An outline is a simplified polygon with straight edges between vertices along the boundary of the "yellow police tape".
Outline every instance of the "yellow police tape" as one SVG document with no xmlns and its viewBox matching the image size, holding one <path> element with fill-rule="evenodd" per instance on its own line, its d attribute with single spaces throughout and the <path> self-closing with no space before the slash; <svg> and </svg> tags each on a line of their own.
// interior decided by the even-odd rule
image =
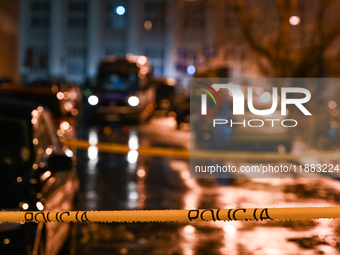
<svg viewBox="0 0 340 255">
<path fill-rule="evenodd" d="M 153 147 L 139 147 L 137 150 L 140 155 L 148 156 L 163 157 L 172 157 L 188 159 L 190 158 L 190 151 L 186 149 L 175 148 Z M 131 150 L 128 145 L 115 143 L 102 142 L 98 142 L 95 146 L 97 147 L 99 151 L 111 153 L 127 154 Z M 92 145 L 86 140 L 72 139 L 66 139 L 62 141 L 64 145 L 81 149 L 86 149 Z"/>
<path fill-rule="evenodd" d="M 320 152 L 315 153 L 295 154 L 288 153 L 280 154 L 277 152 L 255 152 L 233 151 L 222 151 L 200 150 L 194 150 L 190 151 L 186 149 L 178 148 L 156 147 L 139 147 L 137 150 L 140 155 L 158 157 L 171 157 L 185 159 L 197 159 L 220 160 L 247 160 L 251 161 L 268 160 L 285 160 L 298 161 L 304 157 L 309 157 L 335 160 L 340 158 L 340 151 Z M 131 150 L 127 145 L 115 143 L 99 142 L 95 145 L 99 151 L 111 153 L 127 154 Z M 80 140 L 74 139 L 70 140 L 66 139 L 63 142 L 64 145 L 81 149 L 87 149 L 90 145 L 87 140 Z"/>
<path fill-rule="evenodd" d="M 311 207 L 271 208 L 249 208 L 227 209 L 207 209 L 185 210 L 146 210 L 124 211 L 62 211 L 58 212 L 54 211 L 49 212 L 45 211 L 10 212 L 0 211 L 0 222 L 167 222 L 190 221 L 244 221 L 283 220 L 324 219 L 340 218 L 340 206 L 333 207 Z"/>
</svg>

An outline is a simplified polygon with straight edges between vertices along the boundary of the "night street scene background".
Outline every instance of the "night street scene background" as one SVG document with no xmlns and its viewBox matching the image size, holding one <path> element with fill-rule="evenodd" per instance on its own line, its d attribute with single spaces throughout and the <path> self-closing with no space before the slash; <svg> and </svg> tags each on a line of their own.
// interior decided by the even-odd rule
<svg viewBox="0 0 340 255">
<path fill-rule="evenodd" d="M 0 0 L 0 207 L 1 211 L 140 210 L 310 207 L 338 206 L 340 202 L 340 79 L 340 9 L 340 2 L 336 0 L 210 0 Z M 340 219 L 319 219 L 313 220 L 159 222 L 125 223 L 0 223 L 0 254 L 71 254 L 75 255 L 110 254 L 158 254 L 181 255 L 220 254 L 254 255 L 309 254 L 340 254 Z M 251 78 L 307 78 L 314 83 L 301 85 L 311 90 L 312 98 L 305 106 L 313 115 L 305 117 L 296 107 L 289 108 L 289 119 L 295 119 L 300 123 L 289 132 L 285 128 L 272 129 L 230 129 L 225 126 L 213 129 L 209 123 L 219 101 L 214 103 L 208 95 L 208 115 L 197 117 L 201 108 L 194 108 L 192 97 L 203 93 L 201 88 L 193 88 L 191 84 L 215 83 L 225 78 L 236 79 L 243 86 L 252 86 L 256 100 L 266 109 L 271 108 L 266 103 L 273 98 L 272 86 L 252 85 Z M 248 174 L 210 175 L 194 179 L 190 172 L 192 163 L 199 164 L 245 166 L 269 164 L 275 166 L 287 165 L 303 171 L 283 175 L 255 176 Z M 333 171 L 305 174 L 306 165 L 332 166 Z M 190 159 L 187 155 L 197 149 L 209 151 L 217 157 Z M 225 107 L 231 106 L 231 97 L 219 91 Z M 182 155 L 166 154 L 170 149 Z M 273 114 L 281 115 L 279 107 Z M 218 148 L 218 142 L 223 143 L 224 148 Z"/>
</svg>

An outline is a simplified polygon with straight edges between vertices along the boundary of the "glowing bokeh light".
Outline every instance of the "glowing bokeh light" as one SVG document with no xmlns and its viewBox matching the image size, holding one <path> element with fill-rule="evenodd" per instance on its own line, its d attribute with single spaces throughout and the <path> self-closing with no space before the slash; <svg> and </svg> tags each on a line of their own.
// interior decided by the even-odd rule
<svg viewBox="0 0 340 255">
<path fill-rule="evenodd" d="M 289 23 L 293 26 L 295 26 L 299 24 L 300 24 L 300 17 L 296 16 L 291 16 L 289 19 Z"/>
<path fill-rule="evenodd" d="M 125 13 L 125 8 L 122 6 L 117 6 L 115 11 L 117 11 L 115 12 L 119 15 L 124 15 Z"/>
<path fill-rule="evenodd" d="M 187 68 L 187 72 L 190 76 L 191 75 L 195 74 L 196 70 L 196 69 L 194 65 L 189 65 Z"/>
</svg>

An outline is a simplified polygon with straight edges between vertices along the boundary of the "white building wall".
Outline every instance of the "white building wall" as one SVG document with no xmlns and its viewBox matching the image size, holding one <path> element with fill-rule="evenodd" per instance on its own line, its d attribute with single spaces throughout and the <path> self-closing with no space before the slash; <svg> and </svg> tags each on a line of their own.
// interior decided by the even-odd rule
<svg viewBox="0 0 340 255">
<path fill-rule="evenodd" d="M 19 18 L 20 16 L 19 25 L 20 42 L 19 45 L 19 72 L 21 76 L 26 75 L 27 71 L 24 64 L 26 55 L 26 47 L 29 40 L 28 27 L 29 29 L 29 14 L 28 16 L 27 11 L 28 9 L 29 11 L 30 5 L 29 1 L 25 0 L 20 0 L 20 13 Z"/>
<path fill-rule="evenodd" d="M 144 1 L 142 0 L 128 0 L 127 3 L 127 13 L 126 13 L 128 18 L 127 35 L 127 49 L 128 53 L 131 53 L 137 55 L 141 55 L 142 53 L 142 39 L 143 17 L 143 7 Z"/>
<path fill-rule="evenodd" d="M 48 65 L 49 73 L 52 78 L 56 78 L 63 77 L 65 73 L 65 59 L 64 61 L 65 55 L 64 43 L 65 12 L 65 8 L 64 1 L 56 0 L 50 0 L 50 19 L 49 40 L 49 44 Z M 34 36 L 33 34 L 30 36 Z M 29 39 L 33 39 L 32 37 Z"/>
<path fill-rule="evenodd" d="M 203 54 L 204 44 L 215 42 L 217 32 L 214 24 L 216 20 L 208 22 L 214 18 L 214 10 L 203 5 L 202 20 L 204 25 L 195 27 L 186 26 L 184 21 L 188 22 L 192 21 L 188 12 L 187 4 L 197 4 L 196 1 L 168 0 L 84 0 L 87 4 L 87 28 L 69 28 L 67 24 L 68 3 L 74 0 L 39 0 L 50 2 L 50 24 L 48 29 L 32 29 L 29 24 L 30 16 L 30 4 L 38 1 L 34 0 L 21 0 L 21 19 L 20 71 L 22 75 L 29 73 L 29 69 L 24 66 L 26 48 L 34 45 L 48 48 L 48 72 L 52 78 L 58 77 L 77 82 L 81 82 L 88 78 L 95 77 L 99 61 L 108 54 L 114 54 L 121 55 L 129 53 L 140 55 L 147 54 L 151 55 L 151 63 L 155 64 L 157 74 L 176 78 L 186 76 L 185 72 L 177 70 L 176 65 L 178 61 L 182 61 L 185 65 L 194 64 L 195 55 Z M 154 29 L 148 30 L 144 28 L 144 23 L 148 17 L 146 13 L 146 3 L 153 2 L 157 3 L 164 2 L 164 25 L 162 29 Z M 125 24 L 122 28 L 108 27 L 107 22 L 107 8 L 110 3 L 114 5 L 123 5 L 127 11 L 124 15 Z M 70 73 L 70 65 L 71 61 L 84 63 L 84 73 L 76 75 Z M 82 57 L 73 57 L 68 53 L 74 48 L 84 49 L 86 54 Z M 181 47 L 187 50 L 187 58 L 183 60 L 178 58 L 178 51 Z M 205 3 L 205 1 L 197 0 Z"/>
<path fill-rule="evenodd" d="M 89 1 L 88 5 L 88 19 L 87 42 L 87 76 L 91 78 L 95 76 L 97 68 L 98 63 L 100 59 L 103 54 L 101 50 L 102 38 L 102 32 L 103 22 L 100 18 L 104 8 L 101 1 Z"/>
</svg>

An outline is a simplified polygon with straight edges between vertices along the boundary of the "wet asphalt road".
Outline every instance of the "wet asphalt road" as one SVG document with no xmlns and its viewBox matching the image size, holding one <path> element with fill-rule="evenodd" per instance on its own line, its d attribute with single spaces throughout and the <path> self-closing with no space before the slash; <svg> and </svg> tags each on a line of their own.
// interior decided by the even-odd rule
<svg viewBox="0 0 340 255">
<path fill-rule="evenodd" d="M 140 209 L 174 209 L 260 207 L 317 206 L 338 205 L 340 201 L 340 187 L 338 180 L 328 179 L 259 179 L 241 178 L 228 180 L 208 179 L 191 179 L 189 172 L 189 160 L 170 158 L 157 158 L 141 156 L 104 153 L 91 149 L 77 151 L 78 159 L 78 172 L 80 181 L 79 210 L 117 210 Z M 181 254 L 185 255 L 202 254 L 340 254 L 340 220 L 316 220 L 309 221 L 230 222 L 162 223 L 80 223 L 74 225 L 75 241 L 73 245 L 75 254 Z M 132 146 L 159 146 L 185 148 L 189 148 L 189 132 L 184 130 L 176 130 L 174 121 L 170 118 L 153 118 L 147 123 L 136 127 L 120 126 L 101 126 L 89 128 L 81 128 L 78 137 L 82 139 L 128 144 Z"/>
</svg>

